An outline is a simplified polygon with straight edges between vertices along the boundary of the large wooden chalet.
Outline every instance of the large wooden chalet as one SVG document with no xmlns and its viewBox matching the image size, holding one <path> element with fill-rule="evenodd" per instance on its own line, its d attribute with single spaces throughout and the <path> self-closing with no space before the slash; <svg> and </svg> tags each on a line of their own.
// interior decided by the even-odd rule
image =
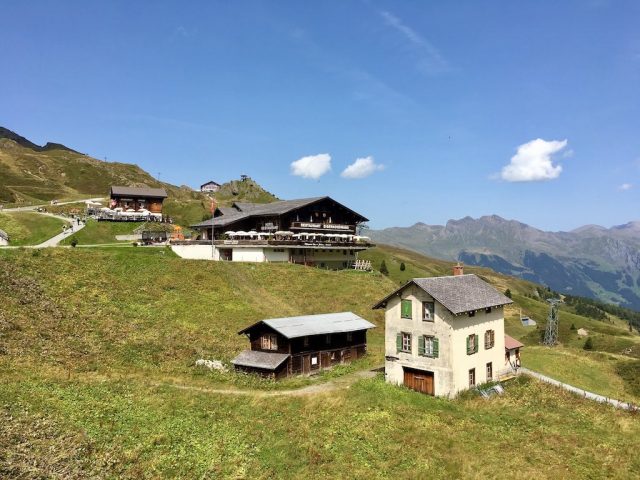
<svg viewBox="0 0 640 480">
<path fill-rule="evenodd" d="M 198 240 L 181 245 L 174 245 L 174 252 L 185 258 L 256 262 L 289 262 L 328 268 L 347 268 L 352 265 L 358 252 L 371 246 L 368 238 L 357 235 L 358 226 L 368 219 L 329 197 L 324 197 L 280 201 L 264 204 L 236 202 L 231 206 L 218 208 L 213 218 L 192 226 L 198 233 Z"/>
<path fill-rule="evenodd" d="M 250 342 L 250 349 L 240 353 L 232 362 L 237 370 L 254 373 L 267 377 L 280 378 L 296 374 L 309 374 L 362 357 L 367 351 L 366 332 L 376 326 L 351 312 L 336 313 L 271 319 L 260 321 L 240 331 L 239 334 L 246 335 Z"/>
</svg>

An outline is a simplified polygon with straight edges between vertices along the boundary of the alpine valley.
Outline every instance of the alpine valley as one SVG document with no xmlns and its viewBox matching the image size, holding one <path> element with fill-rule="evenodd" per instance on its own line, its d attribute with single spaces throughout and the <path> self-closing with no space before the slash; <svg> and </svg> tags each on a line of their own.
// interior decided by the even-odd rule
<svg viewBox="0 0 640 480">
<path fill-rule="evenodd" d="M 475 218 L 467 217 L 457 220 L 449 220 L 444 226 L 419 223 L 409 227 L 394 227 L 381 230 L 369 230 L 368 235 L 376 242 L 399 246 L 442 259 L 462 261 L 467 264 L 489 267 L 496 271 L 544 284 L 556 291 L 568 294 L 590 297 L 640 311 L 640 221 L 635 221 L 609 228 L 590 224 L 568 232 L 546 232 L 514 220 L 507 220 L 496 215 Z"/>
</svg>

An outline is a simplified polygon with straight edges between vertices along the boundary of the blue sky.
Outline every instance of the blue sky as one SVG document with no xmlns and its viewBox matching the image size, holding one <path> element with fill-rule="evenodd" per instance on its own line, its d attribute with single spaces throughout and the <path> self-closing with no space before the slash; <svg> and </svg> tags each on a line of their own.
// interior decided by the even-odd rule
<svg viewBox="0 0 640 480">
<path fill-rule="evenodd" d="M 197 186 L 210 178 L 220 182 L 248 174 L 282 199 L 328 194 L 370 218 L 372 227 L 405 226 L 420 221 L 440 224 L 451 218 L 497 214 L 549 230 L 568 230 L 589 222 L 609 226 L 640 218 L 640 2 L 591 1 L 387 2 L 378 1 L 278 2 L 27 2 L 8 0 L 2 4 L 0 91 L 0 124 L 40 144 L 52 140 L 109 161 L 134 162 L 167 182 Z"/>
</svg>

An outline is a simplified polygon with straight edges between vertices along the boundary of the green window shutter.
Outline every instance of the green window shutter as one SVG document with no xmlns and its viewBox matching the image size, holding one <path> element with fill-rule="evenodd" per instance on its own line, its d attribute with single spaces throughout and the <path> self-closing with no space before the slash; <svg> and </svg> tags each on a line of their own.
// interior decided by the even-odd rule
<svg viewBox="0 0 640 480">
<path fill-rule="evenodd" d="M 421 355 L 425 355 L 425 340 L 424 336 L 420 335 L 418 339 L 418 354 Z"/>
<path fill-rule="evenodd" d="M 404 318 L 412 318 L 412 302 L 409 300 L 402 300 L 401 303 L 401 317 Z"/>
<path fill-rule="evenodd" d="M 438 358 L 439 354 L 439 342 L 438 338 L 433 337 L 433 356 L 434 358 Z"/>
<path fill-rule="evenodd" d="M 473 353 L 477 353 L 478 351 L 479 337 L 476 333 L 475 338 L 475 349 Z"/>
<path fill-rule="evenodd" d="M 470 336 L 467 336 L 466 341 L 467 354 L 469 354 L 471 353 L 470 348 Z"/>
<path fill-rule="evenodd" d="M 398 333 L 396 338 L 396 342 L 397 352 L 401 352 L 402 350 L 402 333 Z"/>
</svg>

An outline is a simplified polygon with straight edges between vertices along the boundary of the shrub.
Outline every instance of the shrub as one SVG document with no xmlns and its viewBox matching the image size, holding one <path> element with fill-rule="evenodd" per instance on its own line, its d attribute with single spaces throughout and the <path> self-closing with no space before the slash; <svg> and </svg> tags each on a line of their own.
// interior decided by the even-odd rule
<svg viewBox="0 0 640 480">
<path fill-rule="evenodd" d="M 508 297 L 508 298 L 512 298 L 512 294 L 510 289 L 508 288 L 507 288 L 504 293 L 504 295 Z"/>
<path fill-rule="evenodd" d="M 570 330 L 576 330 L 576 327 L 574 323 L 572 323 L 570 327 Z"/>
<path fill-rule="evenodd" d="M 404 263 L 405 262 L 401 262 L 400 267 L 400 271 L 405 271 L 406 267 Z"/>
<path fill-rule="evenodd" d="M 78 242 L 79 241 L 75 238 L 73 238 L 70 243 L 71 247 L 75 248 L 77 246 Z"/>
<path fill-rule="evenodd" d="M 593 350 L 593 342 L 591 337 L 588 337 L 585 342 L 583 348 L 585 350 Z"/>
<path fill-rule="evenodd" d="M 388 275 L 389 273 L 388 269 L 386 265 L 386 262 L 383 260 L 380 267 L 380 272 L 384 275 Z"/>
</svg>

